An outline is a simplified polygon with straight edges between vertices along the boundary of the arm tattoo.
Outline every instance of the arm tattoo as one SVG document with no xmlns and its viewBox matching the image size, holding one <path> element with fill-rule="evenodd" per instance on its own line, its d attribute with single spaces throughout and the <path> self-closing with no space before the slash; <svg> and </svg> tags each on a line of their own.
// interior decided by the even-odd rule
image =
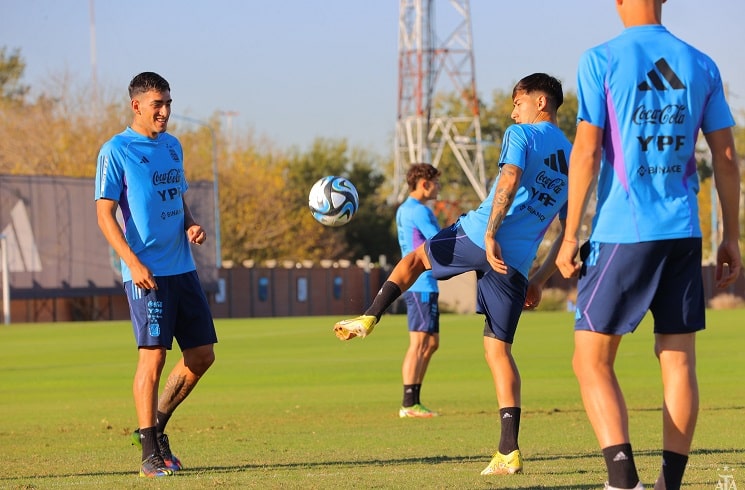
<svg viewBox="0 0 745 490">
<path fill-rule="evenodd" d="M 501 175 L 496 188 L 491 212 L 487 226 L 487 234 L 494 236 L 505 217 L 514 199 L 516 193 L 516 189 L 519 182 L 517 173 L 512 166 L 504 166 L 501 171 Z"/>
<path fill-rule="evenodd" d="M 505 213 L 493 207 L 493 211 L 490 216 L 487 226 L 487 231 L 491 236 L 495 235 L 505 216 Z"/>
</svg>

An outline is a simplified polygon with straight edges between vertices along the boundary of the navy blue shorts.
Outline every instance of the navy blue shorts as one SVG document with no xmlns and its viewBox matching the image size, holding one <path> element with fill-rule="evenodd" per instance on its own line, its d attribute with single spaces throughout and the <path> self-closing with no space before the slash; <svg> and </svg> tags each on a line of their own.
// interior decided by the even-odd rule
<svg viewBox="0 0 745 490">
<path fill-rule="evenodd" d="M 580 257 L 583 262 L 579 278 L 575 330 L 587 330 L 616 335 L 622 335 L 634 331 L 649 310 L 654 316 L 654 333 L 667 334 L 689 333 L 705 329 L 705 305 L 701 267 L 701 238 L 686 238 L 624 244 L 589 242 L 581 246 Z"/>
<path fill-rule="evenodd" d="M 426 248 L 432 267 L 433 276 L 439 280 L 445 280 L 465 272 L 475 271 L 477 276 L 477 312 L 485 315 L 484 336 L 495 338 L 512 344 L 527 292 L 528 279 L 511 266 L 506 274 L 495 273 L 486 259 L 486 252 L 470 240 L 458 223 L 443 229 L 425 243 Z"/>
<path fill-rule="evenodd" d="M 434 334 L 439 333 L 439 308 L 438 303 L 439 293 L 435 292 L 417 292 L 407 291 L 403 293 L 403 298 L 407 307 L 408 330 L 411 332 L 422 332 L 430 334 Z"/>
<path fill-rule="evenodd" d="M 182 350 L 217 343 L 217 337 L 210 309 L 196 272 L 196 271 L 170 276 L 160 276 L 155 278 L 158 289 L 141 289 L 128 281 L 124 284 L 129 304 L 134 334 L 138 347 L 147 347 L 160 346 L 171 350 L 174 337 Z"/>
</svg>

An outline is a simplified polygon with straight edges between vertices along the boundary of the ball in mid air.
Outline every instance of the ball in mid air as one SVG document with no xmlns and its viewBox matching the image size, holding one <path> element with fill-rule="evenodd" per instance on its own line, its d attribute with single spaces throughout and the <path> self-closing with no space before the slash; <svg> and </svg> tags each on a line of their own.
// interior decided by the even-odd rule
<svg viewBox="0 0 745 490">
<path fill-rule="evenodd" d="M 342 226 L 349 222 L 358 210 L 359 200 L 357 191 L 353 184 L 344 177 L 334 176 L 327 176 L 318 180 L 312 187 L 309 194 L 309 207 L 314 218 L 323 225 L 334 227 Z"/>
</svg>

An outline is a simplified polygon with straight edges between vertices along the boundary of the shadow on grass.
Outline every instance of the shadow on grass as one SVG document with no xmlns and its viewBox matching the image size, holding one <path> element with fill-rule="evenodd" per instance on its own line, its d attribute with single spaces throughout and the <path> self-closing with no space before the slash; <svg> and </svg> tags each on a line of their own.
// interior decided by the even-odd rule
<svg viewBox="0 0 745 490">
<path fill-rule="evenodd" d="M 554 408 L 553 409 L 533 410 L 526 410 L 522 412 L 523 416 L 532 415 L 572 414 L 586 415 L 586 411 L 582 408 L 569 409 L 563 408 L 562 409 Z M 736 405 L 732 406 L 709 406 L 700 408 L 700 412 L 731 411 L 739 411 L 745 409 L 745 406 Z M 628 409 L 629 413 L 638 412 L 662 412 L 662 406 L 653 406 L 651 407 L 629 407 Z M 479 410 L 481 411 L 468 412 L 470 414 L 485 415 L 489 416 L 494 414 L 494 412 L 490 410 Z M 466 412 L 460 412 L 465 414 Z"/>
<path fill-rule="evenodd" d="M 601 450 L 599 448 L 597 452 L 593 452 L 569 454 L 551 454 L 541 455 L 531 454 L 529 461 L 571 460 L 587 458 L 602 458 Z M 699 448 L 691 451 L 691 456 L 700 455 L 729 454 L 739 454 L 741 449 L 724 449 L 720 448 L 716 449 Z M 655 456 L 661 456 L 661 449 L 649 450 L 635 450 L 633 452 L 635 457 L 646 456 L 654 457 Z"/>
<path fill-rule="evenodd" d="M 254 471 L 274 471 L 312 469 L 332 469 L 418 465 L 442 465 L 472 463 L 476 465 L 480 463 L 487 463 L 483 455 L 471 456 L 441 456 L 403 458 L 375 459 L 344 461 L 333 461 L 273 463 L 269 464 L 256 463 L 236 464 L 228 466 L 200 466 L 184 468 L 177 473 L 176 477 L 203 474 L 227 474 Z M 26 479 L 32 479 L 117 476 L 132 476 L 135 471 L 108 471 L 58 474 L 0 476 L 0 481 L 14 481 Z M 591 452 L 568 454 L 532 454 L 526 462 L 559 461 L 601 458 L 599 449 L 597 452 Z M 520 482 L 522 474 L 509 477 L 515 478 L 513 488 L 517 489 L 524 488 L 554 490 L 594 490 L 598 488 L 598 483 L 583 485 L 536 486 L 527 482 Z M 566 470 L 557 471 L 555 467 L 544 469 L 531 467 L 529 471 L 531 475 L 547 477 L 565 475 L 591 474 L 591 471 L 577 470 L 576 465 L 567 465 Z M 737 454 L 740 450 L 732 449 L 713 449 L 701 448 L 692 451 L 692 455 L 699 454 Z M 657 456 L 661 452 L 656 450 L 642 450 L 634 453 L 638 456 Z"/>
<path fill-rule="evenodd" d="M 269 471 L 315 469 L 337 469 L 369 467 L 391 467 L 411 465 L 426 465 L 473 464 L 479 468 L 489 462 L 483 455 L 473 456 L 442 456 L 407 458 L 377 459 L 350 461 L 306 462 L 270 464 L 248 464 L 231 467 L 222 467 L 218 466 L 195 468 L 188 470 L 183 470 L 185 474 L 189 471 L 196 473 L 233 473 L 237 471 L 248 471 L 252 470 Z M 481 478 L 487 486 L 493 478 L 495 484 L 500 484 L 492 488 L 504 489 L 505 478 L 512 479 L 510 488 L 517 489 L 544 490 L 597 490 L 599 484 L 542 486 L 523 479 L 525 475 L 491 476 L 481 477 L 477 473 L 474 477 Z M 574 468 L 568 468 L 564 471 L 541 471 L 534 468 L 530 470 L 530 475 L 547 477 L 565 475 L 576 475 L 590 472 L 578 471 Z M 567 455 L 546 455 L 544 456 L 532 456 L 529 461 L 565 459 Z M 595 453 L 569 455 L 576 459 L 596 457 Z"/>
</svg>

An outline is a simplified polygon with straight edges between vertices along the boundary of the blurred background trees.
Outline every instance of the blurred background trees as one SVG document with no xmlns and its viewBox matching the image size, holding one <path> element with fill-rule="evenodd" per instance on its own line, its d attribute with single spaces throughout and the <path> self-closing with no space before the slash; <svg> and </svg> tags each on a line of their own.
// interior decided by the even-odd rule
<svg viewBox="0 0 745 490">
<path fill-rule="evenodd" d="M 355 260 L 369 256 L 374 263 L 383 254 L 391 263 L 400 257 L 395 232 L 394 218 L 396 205 L 389 202 L 394 184 L 389 181 L 393 166 L 392 157 L 349 146 L 346 140 L 318 138 L 307 148 L 277 149 L 274 142 L 258 139 L 250 132 L 233 135 L 223 127 L 221 114 L 217 112 L 203 126 L 178 117 L 177 108 L 168 129 L 182 140 L 187 178 L 191 181 L 213 179 L 213 157 L 216 145 L 223 259 L 240 265 L 243 261 L 344 259 Z M 94 177 L 98 151 L 103 142 L 124 129 L 131 119 L 129 106 L 123 88 L 111 95 L 90 94 L 87 88 L 77 86 L 66 76 L 52 77 L 44 88 L 34 87 L 34 92 L 42 94 L 32 100 L 30 87 L 22 83 L 25 62 L 20 52 L 0 47 L 0 174 L 49 175 L 88 178 Z M 332 174 L 346 177 L 355 184 L 360 196 L 359 214 L 347 225 L 339 228 L 325 227 L 314 221 L 307 207 L 309 189 L 318 178 Z M 434 209 L 443 226 L 450 223 L 462 213 L 477 206 L 480 201 L 451 154 L 445 154 L 440 164 L 442 191 Z M 512 101 L 510 91 L 494 90 L 488 100 L 481 100 L 481 120 L 486 170 L 490 180 L 497 175 L 496 165 L 504 132 L 511 123 Z M 698 162 L 702 185 L 700 196 L 702 225 L 704 229 L 704 258 L 711 252 L 711 168 L 703 149 Z M 574 137 L 577 106 L 576 93 L 567 92 L 559 114 L 559 125 L 571 141 Z M 451 94 L 439 94 L 436 103 L 441 107 L 457 110 L 461 99 Z M 745 154 L 745 128 L 738 125 L 735 129 L 736 142 L 741 155 Z M 554 224 L 538 257 L 545 252 L 556 229 Z M 739 121 L 745 120 L 745 114 L 736 114 Z"/>
</svg>

